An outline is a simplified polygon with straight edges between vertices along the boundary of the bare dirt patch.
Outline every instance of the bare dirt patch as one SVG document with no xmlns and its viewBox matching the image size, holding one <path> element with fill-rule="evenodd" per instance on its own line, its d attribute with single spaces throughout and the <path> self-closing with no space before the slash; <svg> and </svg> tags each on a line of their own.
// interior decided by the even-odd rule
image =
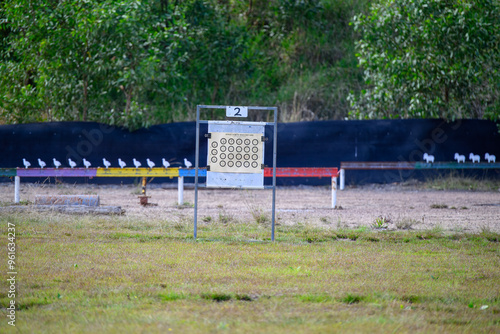
<svg viewBox="0 0 500 334">
<path fill-rule="evenodd" d="M 451 232 L 477 233 L 485 230 L 500 233 L 500 192 L 448 191 L 425 190 L 391 185 L 393 186 L 369 186 L 338 191 L 338 203 L 340 209 L 331 209 L 331 191 L 329 187 L 281 187 L 277 188 L 276 213 L 277 223 L 283 225 L 310 224 L 332 228 L 374 228 L 379 224 L 388 229 L 407 229 L 420 230 L 436 228 Z M 60 195 L 95 194 L 100 195 L 101 205 L 108 206 L 121 206 L 125 211 L 125 215 L 142 220 L 161 220 L 187 222 L 193 220 L 194 189 L 187 187 L 184 193 L 184 205 L 177 206 L 177 188 L 171 184 L 150 185 L 146 194 L 151 196 L 149 201 L 158 205 L 145 207 L 139 205 L 139 187 L 130 185 L 104 185 L 36 184 L 22 183 L 21 188 L 21 202 L 33 202 L 36 195 Z M 236 222 L 255 221 L 262 223 L 270 223 L 271 216 L 272 190 L 222 190 L 200 189 L 198 216 L 200 224 L 208 224 L 215 221 L 232 221 Z M 5 205 L 12 203 L 14 196 L 14 188 L 12 183 L 0 184 L 0 201 Z"/>
</svg>

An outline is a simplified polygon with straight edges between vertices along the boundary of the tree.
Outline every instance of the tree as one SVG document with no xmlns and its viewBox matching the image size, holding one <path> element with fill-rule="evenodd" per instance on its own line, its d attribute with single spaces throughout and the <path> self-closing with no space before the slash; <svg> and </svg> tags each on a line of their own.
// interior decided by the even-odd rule
<svg viewBox="0 0 500 334">
<path fill-rule="evenodd" d="M 169 81 L 178 75 L 177 63 L 183 59 L 176 52 L 176 47 L 178 40 L 184 37 L 179 31 L 178 27 L 184 27 L 184 22 L 180 20 L 167 22 L 161 17 L 156 17 L 154 7 L 148 2 L 125 0 L 121 1 L 111 1 L 100 6 L 99 10 L 102 16 L 101 26 L 99 32 L 101 36 L 100 54 L 106 65 L 107 80 L 105 82 L 106 90 L 113 96 L 118 94 L 118 101 L 114 104 L 119 108 L 109 108 L 106 117 L 116 124 L 123 124 L 133 128 L 150 125 L 154 122 L 155 94 L 162 94 L 162 99 L 166 100 L 173 95 L 172 89 L 169 85 Z M 120 100 L 120 94 L 125 98 Z"/>
<path fill-rule="evenodd" d="M 190 28 L 191 43 L 185 45 L 185 51 L 189 56 L 183 66 L 183 72 L 192 89 L 192 96 L 197 96 L 203 103 L 212 104 L 224 104 L 233 90 L 235 81 L 244 81 L 251 71 L 255 55 L 248 47 L 249 37 L 245 29 L 230 19 L 227 6 L 218 6 L 208 1 L 202 0 L 195 0 L 185 5 L 185 15 Z"/>
<path fill-rule="evenodd" d="M 354 16 L 353 23 L 356 31 L 361 34 L 361 38 L 357 43 L 357 55 L 360 65 L 364 70 L 364 78 L 367 88 L 358 96 L 350 95 L 351 107 L 350 116 L 356 118 L 442 118 L 452 120 L 458 118 L 486 118 L 500 120 L 500 66 L 500 6 L 498 1 L 480 0 L 475 1 L 405 0 L 382 0 L 373 4 L 368 15 Z"/>
<path fill-rule="evenodd" d="M 367 12 L 368 0 L 345 1 L 331 0 L 262 0 L 240 1 L 214 0 L 156 0 L 150 1 L 128 0 L 8 0 L 0 0 L 0 123 L 87 120 L 134 128 L 167 122 L 193 120 L 196 104 L 280 105 L 282 120 L 345 118 L 349 105 L 344 96 L 351 90 L 359 91 L 362 77 L 354 54 L 353 29 L 347 25 L 354 13 Z"/>
<path fill-rule="evenodd" d="M 0 69 L 2 103 L 0 107 L 0 116 L 10 122 L 22 122 L 52 120 L 91 120 L 132 127 L 146 126 L 151 124 L 154 95 L 159 91 L 168 97 L 168 80 L 177 75 L 176 62 L 180 59 L 171 55 L 175 51 L 176 39 L 183 38 L 179 33 L 173 34 L 161 16 L 167 16 L 148 2 L 134 1 L 82 1 L 74 0 L 50 2 L 44 1 L 14 0 L 3 5 L 2 13 L 11 32 L 1 42 L 8 41 Z M 182 20 L 177 20 L 178 25 L 183 25 Z"/>
</svg>

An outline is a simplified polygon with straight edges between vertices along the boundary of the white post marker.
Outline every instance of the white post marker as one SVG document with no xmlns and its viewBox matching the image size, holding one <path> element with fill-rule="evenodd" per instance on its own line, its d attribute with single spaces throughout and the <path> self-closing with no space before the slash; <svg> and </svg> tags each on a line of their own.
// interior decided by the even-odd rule
<svg viewBox="0 0 500 334">
<path fill-rule="evenodd" d="M 184 178 L 183 176 L 179 176 L 178 179 L 178 205 L 183 205 L 184 201 L 183 199 L 184 185 Z"/>
<path fill-rule="evenodd" d="M 344 190 L 345 186 L 345 171 L 344 169 L 340 169 L 340 188 L 338 189 L 343 190 Z"/>
<path fill-rule="evenodd" d="M 15 176 L 15 203 L 20 203 L 20 178 L 19 176 Z"/>
<path fill-rule="evenodd" d="M 336 208 L 337 200 L 337 177 L 332 177 L 332 208 L 334 209 Z"/>
</svg>

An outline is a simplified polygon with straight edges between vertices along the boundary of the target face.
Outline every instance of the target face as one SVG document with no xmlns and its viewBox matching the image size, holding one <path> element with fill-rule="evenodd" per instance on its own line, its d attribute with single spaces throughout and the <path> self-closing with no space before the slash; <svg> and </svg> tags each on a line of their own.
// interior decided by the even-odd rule
<svg viewBox="0 0 500 334">
<path fill-rule="evenodd" d="M 208 160 L 210 168 L 210 172 L 249 173 L 262 173 L 263 153 L 263 143 L 261 139 L 262 134 L 246 133 L 234 133 L 212 132 L 208 142 Z"/>
</svg>

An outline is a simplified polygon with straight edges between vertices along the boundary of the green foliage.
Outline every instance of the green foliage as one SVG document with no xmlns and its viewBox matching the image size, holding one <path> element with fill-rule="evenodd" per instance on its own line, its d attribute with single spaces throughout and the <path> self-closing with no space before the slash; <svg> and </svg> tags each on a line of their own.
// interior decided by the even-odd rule
<svg viewBox="0 0 500 334">
<path fill-rule="evenodd" d="M 151 25 L 152 9 L 148 4 L 137 1 L 112 1 L 96 2 L 66 1 L 49 4 L 44 1 L 35 1 L 23 6 L 24 1 L 14 1 L 3 8 L 12 32 L 9 36 L 9 48 L 5 51 L 9 56 L 1 65 L 3 94 L 5 98 L 1 106 L 1 116 L 8 122 L 67 120 L 93 120 L 133 127 L 147 125 L 149 121 L 144 113 L 152 105 L 143 103 L 142 97 L 156 92 L 166 80 L 166 76 L 159 75 L 161 66 L 168 66 L 171 59 L 169 55 L 170 35 L 160 24 Z"/>
<path fill-rule="evenodd" d="M 372 4 L 368 13 L 368 0 L 339 1 L 335 0 L 260 0 L 223 2 L 214 0 L 162 1 L 66 1 L 60 2 L 14 0 L 0 4 L 0 124 L 47 121 L 84 120 L 134 128 L 169 122 L 193 120 L 196 104 L 279 105 L 281 121 L 344 119 L 348 114 L 353 118 L 473 118 L 500 119 L 499 55 L 500 7 L 497 1 L 482 0 L 473 2 L 424 0 L 381 0 Z"/>
<path fill-rule="evenodd" d="M 68 1 L 53 3 L 34 1 L 23 7 L 24 1 L 14 1 L 5 5 L 4 12 L 12 32 L 8 37 L 9 44 L 0 68 L 4 100 L 1 106 L 1 116 L 8 122 L 67 120 L 92 120 L 132 127 L 151 125 L 146 111 L 154 109 L 154 95 L 158 93 L 175 72 L 162 73 L 162 68 L 170 68 L 179 60 L 171 56 L 171 46 L 176 44 L 174 34 L 159 22 L 151 26 L 151 21 L 158 21 L 157 15 L 150 4 L 137 1 L 114 1 L 94 2 Z M 148 96 L 148 101 L 144 102 L 144 96 Z"/>
<path fill-rule="evenodd" d="M 67 2 L 48 5 L 41 1 L 29 2 L 19 0 L 5 4 L 2 13 L 7 18 L 2 41 L 6 45 L 2 65 L 2 96 L 1 115 L 3 123 L 51 120 L 93 120 L 132 127 L 192 118 L 192 111 L 197 103 L 221 103 L 276 104 L 300 114 L 311 115 L 310 109 L 328 110 L 323 96 L 329 95 L 330 86 L 320 93 L 311 93 L 309 87 L 318 84 L 317 78 L 300 85 L 303 74 L 311 78 L 311 73 L 323 72 L 316 67 L 334 63 L 343 56 L 338 46 L 331 47 L 330 36 L 339 35 L 339 25 L 345 25 L 354 4 L 343 5 L 328 1 L 309 1 L 237 2 L 221 5 L 213 1 L 186 1 L 181 4 L 165 2 L 149 4 L 134 2 Z M 333 75 L 313 75 L 327 85 Z M 335 17 L 339 23 L 333 25 L 328 21 Z M 305 60 L 311 62 L 302 68 Z M 336 101 L 345 100 L 339 95 Z"/>
<path fill-rule="evenodd" d="M 498 1 L 483 0 L 479 1 L 395 0 L 383 0 L 373 3 L 369 15 L 355 15 L 353 21 L 355 30 L 362 35 L 356 46 L 360 66 L 364 69 L 364 79 L 368 87 L 358 96 L 351 94 L 350 99 L 352 108 L 351 117 L 356 118 L 442 118 L 452 120 L 459 118 L 486 118 L 496 120 L 500 120 L 500 75 L 499 69 L 500 7 Z"/>
<path fill-rule="evenodd" d="M 208 103 L 214 104 L 218 100 L 224 99 L 225 95 L 232 90 L 233 82 L 239 77 L 245 77 L 252 70 L 251 53 L 248 49 L 248 35 L 244 28 L 233 21 L 225 19 L 228 14 L 225 8 L 217 8 L 204 1 L 195 1 L 186 7 L 186 16 L 190 29 L 196 32 L 196 39 L 185 45 L 183 51 L 191 56 L 183 63 L 182 71 L 186 77 L 186 84 L 191 85 L 192 92 L 209 98 Z"/>
<path fill-rule="evenodd" d="M 359 91 L 362 77 L 354 55 L 355 33 L 349 23 L 351 16 L 365 11 L 367 0 L 344 1 L 326 0 L 218 1 L 214 0 L 158 1 L 149 2 L 103 0 L 49 2 L 42 0 L 14 0 L 0 4 L 0 124 L 46 121 L 96 121 L 133 129 L 154 124 L 194 119 L 194 111 L 197 104 L 278 105 L 281 109 L 281 121 L 337 119 L 346 117 L 350 105 L 345 97 L 349 91 Z"/>
</svg>

